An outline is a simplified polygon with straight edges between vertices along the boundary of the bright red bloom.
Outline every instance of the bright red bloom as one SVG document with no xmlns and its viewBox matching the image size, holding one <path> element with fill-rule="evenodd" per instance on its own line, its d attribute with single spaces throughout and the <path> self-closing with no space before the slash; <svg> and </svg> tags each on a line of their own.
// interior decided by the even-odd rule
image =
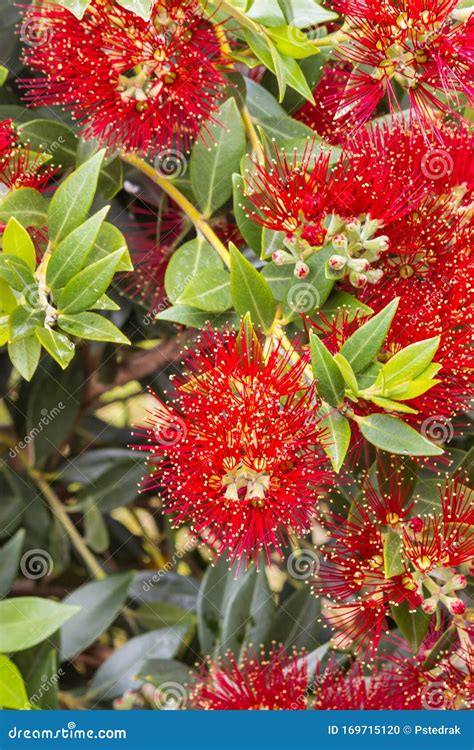
<svg viewBox="0 0 474 750">
<path fill-rule="evenodd" d="M 366 675 L 360 662 L 354 662 L 347 671 L 338 667 L 333 658 L 324 671 L 317 665 L 312 702 L 313 708 L 317 710 L 402 710 L 410 707 L 407 703 L 405 698 L 391 672 L 381 669 L 379 664 Z"/>
<path fill-rule="evenodd" d="M 206 331 L 196 353 L 188 355 L 184 363 L 186 375 L 178 381 L 177 409 L 159 402 L 147 429 L 148 445 L 141 448 L 151 451 L 154 472 L 147 485 L 153 487 L 164 487 L 166 512 L 174 514 L 176 525 L 190 522 L 194 532 L 221 555 L 226 554 L 230 561 L 257 560 L 262 549 L 269 558 L 270 552 L 280 547 L 289 534 L 303 535 L 310 529 L 319 492 L 328 479 L 324 461 L 317 447 L 322 437 L 314 419 L 315 399 L 314 389 L 303 381 L 304 359 L 293 365 L 279 344 L 264 359 L 260 342 L 254 338 L 249 344 L 243 329 L 241 333 Z"/>
<path fill-rule="evenodd" d="M 337 48 L 336 58 L 343 63 L 350 63 L 354 68 L 346 74 L 346 84 L 338 110 L 343 116 L 350 112 L 362 123 L 371 117 L 378 104 L 385 94 L 392 109 L 399 108 L 395 83 L 402 87 L 409 98 L 410 104 L 417 118 L 426 122 L 426 117 L 435 120 L 437 111 L 459 111 L 462 96 L 469 101 L 473 98 L 474 58 L 473 52 L 474 24 L 472 16 L 461 20 L 452 16 L 459 0 L 398 0 L 392 3 L 381 3 L 376 0 L 334 0 L 335 9 L 344 14 L 349 25 L 348 40 Z M 336 107 L 336 101 L 329 101 L 329 107 Z"/>
<path fill-rule="evenodd" d="M 20 187 L 29 187 L 39 190 L 43 188 L 54 172 L 53 168 L 43 167 L 43 159 L 38 155 L 32 156 L 28 145 L 20 146 L 17 134 L 11 120 L 5 120 L 0 123 L 0 198 L 5 193 Z"/>
<path fill-rule="evenodd" d="M 59 104 L 72 111 L 84 126 L 85 138 L 96 138 L 109 147 L 155 154 L 171 148 L 175 142 L 187 149 L 192 143 L 204 121 L 213 121 L 224 80 L 218 68 L 224 63 L 215 27 L 205 19 L 196 0 L 154 0 L 151 18 L 146 21 L 117 3 L 106 0 L 94 0 L 86 9 L 81 21 L 67 10 L 55 4 L 41 4 L 26 12 L 23 25 L 39 27 L 46 42 L 25 50 L 24 60 L 33 69 L 41 72 L 44 77 L 24 80 L 28 101 L 33 104 Z"/>
<path fill-rule="evenodd" d="M 291 656 L 287 655 L 283 648 L 274 645 L 267 658 L 263 652 L 259 655 L 252 649 L 245 652 L 238 663 L 232 653 L 228 652 L 225 658 L 215 662 L 210 659 L 202 665 L 200 675 L 191 693 L 187 708 L 202 710 L 306 710 L 308 702 L 308 678 L 307 661 L 304 653 L 299 654 L 295 651 Z"/>
</svg>

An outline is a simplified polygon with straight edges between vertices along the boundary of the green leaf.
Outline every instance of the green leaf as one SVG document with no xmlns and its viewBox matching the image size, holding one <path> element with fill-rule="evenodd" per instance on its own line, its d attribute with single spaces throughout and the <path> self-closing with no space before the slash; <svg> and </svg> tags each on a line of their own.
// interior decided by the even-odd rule
<svg viewBox="0 0 474 750">
<path fill-rule="evenodd" d="M 9 313 L 17 306 L 17 300 L 15 296 L 9 287 L 8 283 L 0 276 L 0 311 L 4 312 Z"/>
<path fill-rule="evenodd" d="M 409 400 L 417 397 L 425 393 L 441 381 L 433 378 L 443 367 L 438 364 L 433 364 L 428 366 L 422 375 L 408 383 L 404 383 L 391 387 L 390 392 L 391 399 L 402 400 Z"/>
<path fill-rule="evenodd" d="M 396 298 L 391 302 L 379 313 L 373 317 L 353 334 L 343 345 L 340 352 L 352 366 L 353 370 L 357 374 L 366 368 L 376 357 L 384 343 L 392 321 L 398 306 L 399 298 Z"/>
<path fill-rule="evenodd" d="M 455 625 L 452 625 L 443 632 L 441 636 L 432 648 L 428 651 L 428 655 L 423 662 L 422 667 L 424 671 L 430 671 L 436 667 L 440 660 L 450 653 L 454 644 L 458 642 L 458 637 L 457 630 Z"/>
<path fill-rule="evenodd" d="M 82 652 L 102 634 L 106 631 L 116 618 L 123 606 L 134 575 L 132 571 L 110 576 L 104 580 L 90 582 L 83 585 L 71 593 L 63 600 L 63 604 L 76 606 L 79 610 L 76 614 L 61 627 L 61 640 L 60 661 L 70 659 Z"/>
<path fill-rule="evenodd" d="M 227 562 L 222 558 L 214 565 L 208 567 L 203 577 L 199 591 L 197 603 L 198 625 L 198 634 L 202 653 L 210 654 L 214 652 L 222 624 L 223 610 L 223 603 L 229 574 Z"/>
<path fill-rule="evenodd" d="M 375 396 L 371 396 L 370 399 L 373 403 L 387 411 L 393 411 L 408 414 L 417 414 L 418 410 L 401 403 L 385 398 Z"/>
<path fill-rule="evenodd" d="M 9 69 L 2 65 L 0 65 L 0 88 L 4 85 L 8 78 L 9 73 Z"/>
<path fill-rule="evenodd" d="M 152 0 L 117 0 L 118 4 L 127 10 L 137 15 L 146 21 L 150 18 L 152 7 L 153 7 Z"/>
<path fill-rule="evenodd" d="M 60 707 L 58 702 L 59 678 L 63 675 L 58 672 L 56 644 L 60 633 L 56 632 L 53 636 L 48 638 L 45 642 L 24 651 L 15 654 L 14 660 L 22 675 L 25 683 L 30 705 L 35 708 L 46 710 L 56 710 Z"/>
<path fill-rule="evenodd" d="M 337 353 L 334 357 L 334 361 L 336 362 L 345 382 L 353 393 L 357 395 L 359 391 L 358 383 L 354 372 L 350 364 L 347 360 L 341 353 Z"/>
<path fill-rule="evenodd" d="M 4 653 L 21 651 L 42 642 L 51 635 L 78 611 L 78 607 L 67 605 L 43 598 L 37 597 L 17 597 L 0 601 L 0 647 Z"/>
<path fill-rule="evenodd" d="M 311 90 L 307 82 L 303 72 L 297 62 L 291 57 L 280 54 L 280 59 L 283 69 L 284 80 L 286 84 L 299 93 L 308 101 L 314 104 L 314 98 Z"/>
<path fill-rule="evenodd" d="M 167 266 L 165 276 L 165 287 L 168 298 L 174 304 L 195 276 L 205 271 L 223 269 L 223 263 L 210 244 L 202 237 L 197 237 L 178 248 L 173 254 Z"/>
<path fill-rule="evenodd" d="M 227 270 L 222 269 L 218 270 L 202 271 L 191 280 L 177 301 L 178 304 L 186 304 L 204 311 L 217 312 L 223 312 L 232 307 L 232 302 L 230 290 L 230 276 Z"/>
<path fill-rule="evenodd" d="M 172 627 L 179 624 L 184 624 L 194 628 L 196 623 L 196 619 L 195 615 L 174 604 L 166 602 L 154 602 L 143 605 L 134 611 L 134 617 L 140 625 L 142 627 L 147 630 L 153 630 L 165 627 Z"/>
<path fill-rule="evenodd" d="M 386 578 L 391 578 L 403 574 L 405 570 L 405 568 L 402 557 L 402 550 L 403 548 L 401 535 L 391 530 L 384 535 L 383 553 L 384 563 L 384 573 Z"/>
<path fill-rule="evenodd" d="M 112 200 L 123 187 L 123 171 L 122 162 L 118 156 L 104 161 L 99 177 L 97 190 L 104 200 Z"/>
<path fill-rule="evenodd" d="M 228 324 L 235 327 L 239 325 L 240 317 L 231 311 L 226 311 L 225 313 L 215 314 L 198 310 L 195 308 L 185 305 L 174 305 L 159 313 L 156 317 L 156 320 L 162 320 L 188 326 L 192 328 L 201 329 L 205 328 L 209 322 L 216 327 Z"/>
<path fill-rule="evenodd" d="M 99 667 L 92 680 L 87 698 L 94 700 L 108 701 L 121 695 L 128 690 L 137 688 L 139 684 L 133 677 L 138 674 L 147 660 L 155 658 L 172 658 L 176 655 L 187 635 L 189 629 L 186 624 L 153 631 L 130 639 L 123 647 L 113 652 L 111 656 Z"/>
<path fill-rule="evenodd" d="M 222 106 L 219 112 L 215 116 L 218 123 L 204 126 L 203 137 L 197 140 L 191 153 L 190 166 L 191 185 L 198 204 L 207 219 L 231 197 L 233 189 L 232 182 L 232 174 L 239 171 L 240 161 L 245 152 L 246 145 L 245 130 L 241 117 L 234 99 L 230 98 Z"/>
<path fill-rule="evenodd" d="M 36 328 L 36 336 L 42 345 L 54 360 L 60 365 L 62 369 L 66 368 L 74 356 L 75 346 L 67 337 L 54 330 L 45 328 Z"/>
<path fill-rule="evenodd" d="M 48 264 L 46 278 L 47 285 L 54 290 L 64 287 L 84 266 L 91 250 L 96 240 L 103 222 L 110 207 L 105 207 L 71 232 L 58 246 L 54 252 Z"/>
<path fill-rule="evenodd" d="M 7 223 L 11 217 L 15 218 L 25 227 L 42 227 L 47 224 L 48 204 L 45 198 L 39 191 L 26 187 L 22 187 L 9 192 L 0 200 L 0 221 Z"/>
<path fill-rule="evenodd" d="M 332 356 L 317 335 L 310 333 L 310 342 L 313 373 L 317 381 L 317 387 L 318 393 L 322 399 L 335 407 L 339 406 L 343 402 L 345 391 L 345 383 L 340 371 Z"/>
<path fill-rule="evenodd" d="M 77 138 L 71 129 L 62 122 L 44 119 L 35 119 L 23 124 L 19 133 L 20 140 L 23 144 L 28 143 L 34 151 L 43 152 L 51 156 L 54 164 L 64 167 L 69 167 L 74 165 L 76 156 L 77 146 Z M 88 4 L 89 0 L 86 0 L 84 7 Z M 64 1 L 60 5 L 66 7 Z M 75 1 L 79 5 L 79 0 Z M 73 12 L 72 8 L 68 8 Z"/>
<path fill-rule="evenodd" d="M 95 341 L 106 341 L 119 344 L 131 344 L 128 339 L 115 325 L 105 318 L 95 313 L 89 312 L 84 312 L 71 315 L 60 314 L 58 318 L 58 326 L 65 332 L 71 335 Z"/>
<path fill-rule="evenodd" d="M 88 263 L 96 262 L 98 260 L 106 257 L 117 250 L 121 249 L 123 253 L 115 272 L 125 272 L 132 271 L 133 269 L 126 241 L 122 233 L 113 225 L 108 222 L 104 222 L 101 227 L 93 248 L 88 258 Z"/>
<path fill-rule="evenodd" d="M 7 657 L 0 653 L 0 707 L 8 709 L 15 709 L 20 710 L 29 708 L 28 697 L 23 679 L 16 665 Z"/>
<path fill-rule="evenodd" d="M 20 529 L 13 537 L 6 542 L 0 550 L 0 597 L 3 598 L 8 593 L 13 582 L 16 576 L 24 543 L 25 533 L 24 529 Z"/>
<path fill-rule="evenodd" d="M 48 213 L 49 241 L 57 244 L 73 230 L 85 221 L 95 194 L 99 174 L 105 151 L 101 150 L 67 177 L 54 194 L 49 206 Z"/>
<path fill-rule="evenodd" d="M 302 59 L 314 55 L 318 53 L 317 42 L 313 43 L 302 30 L 294 26 L 289 25 L 285 26 L 272 27 L 268 32 L 270 37 L 275 43 L 279 51 L 283 54 L 295 59 Z"/>
<path fill-rule="evenodd" d="M 320 426 L 324 433 L 322 437 L 322 446 L 329 458 L 335 472 L 339 473 L 350 445 L 351 431 L 349 420 L 332 407 L 323 405 L 318 412 L 318 415 L 321 419 Z"/>
<path fill-rule="evenodd" d="M 104 294 L 95 302 L 91 309 L 91 310 L 110 311 L 115 311 L 120 310 L 120 306 L 112 299 L 106 294 Z"/>
<path fill-rule="evenodd" d="M 391 611 L 392 616 L 403 635 L 413 648 L 415 652 L 419 649 L 428 630 L 430 619 L 419 607 L 415 612 L 411 612 L 407 600 L 403 600 L 398 606 L 392 606 Z"/>
<path fill-rule="evenodd" d="M 76 420 L 81 401 L 84 375 L 79 360 L 63 372 L 53 359 L 45 358 L 28 392 L 26 402 L 26 417 L 25 432 L 31 435 L 30 450 L 36 466 L 40 465 L 54 453 L 67 439 Z"/>
<path fill-rule="evenodd" d="M 230 271 L 230 280 L 232 300 L 235 309 L 239 314 L 244 315 L 249 312 L 253 323 L 260 326 L 264 332 L 269 332 L 273 323 L 276 310 L 276 304 L 269 284 L 263 277 L 231 242 L 230 249 L 231 266 Z"/>
<path fill-rule="evenodd" d="M 243 177 L 239 174 L 234 174 L 232 178 L 233 180 L 233 206 L 235 218 L 240 232 L 249 246 L 255 253 L 259 254 L 262 234 L 262 228 L 247 217 L 247 214 L 256 209 L 245 194 L 244 189 L 245 185 Z"/>
<path fill-rule="evenodd" d="M 371 314 L 374 310 L 347 292 L 338 291 L 332 293 L 326 302 L 321 306 L 321 311 L 328 320 L 332 320 L 342 309 L 348 315 L 348 319 L 352 321 L 356 315 L 362 312 L 366 314 Z"/>
<path fill-rule="evenodd" d="M 402 350 L 394 355 L 384 366 L 380 372 L 374 386 L 383 389 L 383 396 L 392 397 L 392 388 L 402 384 L 408 383 L 423 374 L 432 361 L 439 346 L 441 337 L 437 336 L 432 338 L 420 341 L 406 347 Z"/>
<path fill-rule="evenodd" d="M 13 255 L 6 255 L 2 254 L 0 257 L 0 277 L 14 290 L 22 293 L 25 291 L 30 294 L 34 294 L 33 287 L 37 288 L 37 283 L 30 268 L 23 260 Z"/>
<path fill-rule="evenodd" d="M 10 316 L 10 325 L 11 331 L 10 342 L 15 342 L 30 336 L 34 334 L 37 326 L 43 326 L 45 315 L 43 311 L 35 310 L 28 306 L 24 305 L 20 305 L 13 310 Z"/>
<path fill-rule="evenodd" d="M 275 605 L 274 596 L 269 586 L 265 568 L 258 573 L 254 567 L 227 581 L 220 641 L 220 654 L 224 655 L 227 650 L 231 650 L 234 654 L 239 655 L 245 648 L 251 644 L 263 643 L 266 639 L 275 613 Z"/>
<path fill-rule="evenodd" d="M 444 452 L 440 447 L 425 438 L 410 426 L 395 417 L 383 414 L 373 414 L 363 417 L 357 417 L 356 421 L 364 437 L 372 444 L 381 449 L 394 454 L 420 456 L 431 456 L 440 455 Z"/>
<path fill-rule="evenodd" d="M 122 251 L 118 250 L 106 257 L 89 265 L 68 281 L 66 285 L 60 294 L 57 305 L 59 310 L 62 314 L 72 314 L 82 312 L 90 308 L 107 290 L 114 276 L 117 265 L 122 255 Z"/>
<path fill-rule="evenodd" d="M 41 346 L 38 340 L 33 335 L 12 343 L 8 343 L 8 353 L 11 361 L 20 374 L 25 380 L 30 381 L 38 365 L 41 351 Z"/>
<path fill-rule="evenodd" d="M 36 266 L 36 252 L 33 241 L 25 228 L 13 217 L 8 222 L 3 234 L 2 248 L 4 255 L 11 255 L 20 258 L 29 267 L 31 271 L 34 271 Z"/>
<path fill-rule="evenodd" d="M 57 0 L 58 4 L 63 7 L 69 10 L 77 18 L 81 20 L 85 12 L 85 11 L 90 4 L 92 0 Z"/>
</svg>

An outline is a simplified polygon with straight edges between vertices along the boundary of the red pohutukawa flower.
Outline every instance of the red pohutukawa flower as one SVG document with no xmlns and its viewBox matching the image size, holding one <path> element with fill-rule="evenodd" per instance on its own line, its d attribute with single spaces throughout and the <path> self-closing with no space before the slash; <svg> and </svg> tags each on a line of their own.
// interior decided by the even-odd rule
<svg viewBox="0 0 474 750">
<path fill-rule="evenodd" d="M 382 98 L 386 96 L 391 109 L 399 108 L 396 85 L 402 88 L 408 97 L 413 111 L 419 120 L 435 119 L 438 110 L 458 112 L 463 102 L 473 99 L 474 59 L 473 53 L 474 20 L 469 13 L 456 10 L 460 0 L 396 0 L 392 2 L 380 2 L 376 0 L 333 0 L 334 9 L 345 15 L 348 24 L 347 41 L 339 46 L 336 52 L 336 59 L 354 66 L 346 74 L 345 86 L 329 103 L 330 109 L 338 108 L 338 115 L 345 116 L 349 112 L 362 123 L 370 118 Z"/>
<path fill-rule="evenodd" d="M 43 166 L 43 161 L 40 155 L 32 155 L 28 144 L 20 145 L 17 133 L 11 120 L 0 121 L 0 198 L 8 191 L 21 187 L 31 187 L 39 190 L 43 189 L 47 182 L 52 177 L 54 169 Z"/>
<path fill-rule="evenodd" d="M 331 659 L 324 670 L 317 664 L 315 679 L 309 684 L 313 688 L 311 700 L 312 709 L 321 710 L 401 710 L 411 708 L 406 696 L 399 688 L 400 680 L 388 670 L 382 669 L 378 666 L 365 674 L 363 667 L 360 662 L 354 662 L 348 670 L 338 666 L 335 659 Z"/>
<path fill-rule="evenodd" d="M 330 519 L 327 527 L 334 541 L 324 547 L 324 560 L 320 566 L 314 588 L 315 594 L 326 597 L 324 613 L 335 632 L 334 641 L 337 646 L 347 648 L 353 646 L 372 657 L 383 634 L 388 634 L 388 616 L 396 617 L 397 607 L 403 604 L 413 611 L 420 607 L 427 616 L 444 612 L 446 617 L 453 616 L 460 627 L 467 606 L 458 593 L 466 586 L 466 578 L 457 567 L 471 561 L 474 554 L 474 541 L 472 500 L 473 492 L 456 480 L 449 480 L 440 490 L 440 512 L 427 517 L 417 516 L 407 485 L 399 481 L 400 473 L 396 469 L 387 489 L 369 485 L 365 490 L 365 501 L 354 502 L 350 520 Z M 388 571 L 384 551 L 388 532 L 399 539 L 397 565 Z M 392 496 L 394 484 L 399 485 L 394 503 Z"/>
<path fill-rule="evenodd" d="M 431 275 L 466 278 L 465 262 L 473 237 L 472 198 L 474 163 L 473 138 L 468 128 L 439 124 L 439 141 L 429 143 L 417 123 L 409 125 L 401 119 L 396 119 L 388 126 L 373 126 L 367 131 L 360 131 L 348 142 L 333 170 L 329 170 L 329 156 L 309 146 L 300 161 L 277 152 L 272 161 L 256 168 L 256 175 L 248 177 L 249 197 L 257 210 L 252 215 L 253 220 L 271 229 L 285 233 L 284 247 L 272 255 L 277 264 L 295 264 L 295 269 L 300 269 L 303 262 L 323 248 L 332 248 L 334 252 L 327 264 L 335 279 L 348 278 L 352 286 L 358 288 L 379 283 L 387 275 L 387 283 L 394 278 L 408 281 L 413 277 L 424 280 Z"/>
<path fill-rule="evenodd" d="M 149 487 L 163 488 L 165 512 L 175 514 L 175 524 L 191 523 L 192 530 L 220 556 L 226 554 L 229 561 L 257 560 L 262 549 L 269 558 L 271 551 L 279 548 L 289 534 L 303 535 L 309 530 L 315 515 L 315 506 L 320 490 L 329 480 L 325 461 L 318 446 L 324 437 L 315 422 L 315 392 L 303 379 L 304 358 L 294 365 L 279 344 L 264 357 L 260 343 L 255 337 L 248 341 L 243 327 L 239 335 L 233 331 L 218 332 L 211 329 L 204 334 L 196 352 L 187 355 L 184 365 L 186 374 L 178 381 L 176 407 L 158 403 L 147 430 L 148 445 L 140 447 L 152 452 L 153 473 L 148 483 Z"/>
<path fill-rule="evenodd" d="M 225 658 L 216 662 L 209 658 L 202 666 L 199 678 L 191 691 L 187 708 L 201 710 L 306 710 L 308 703 L 308 668 L 305 654 L 294 651 L 289 657 L 282 648 L 274 645 L 267 657 L 263 651 L 258 655 L 252 647 L 245 652 L 238 663 L 232 653 L 228 652 Z"/>
<path fill-rule="evenodd" d="M 204 121 L 212 122 L 221 96 L 224 80 L 219 68 L 225 63 L 220 47 L 217 27 L 206 20 L 197 0 L 154 0 L 151 15 L 147 21 L 110 0 L 92 0 L 81 21 L 63 7 L 52 3 L 42 3 L 25 12 L 24 27 L 40 29 L 43 42 L 25 50 L 24 60 L 33 69 L 42 73 L 43 77 L 24 80 L 28 101 L 34 105 L 57 104 L 69 109 L 84 126 L 83 136 L 96 138 L 111 148 L 120 147 L 154 154 L 176 143 L 185 148 L 190 146 Z"/>
</svg>

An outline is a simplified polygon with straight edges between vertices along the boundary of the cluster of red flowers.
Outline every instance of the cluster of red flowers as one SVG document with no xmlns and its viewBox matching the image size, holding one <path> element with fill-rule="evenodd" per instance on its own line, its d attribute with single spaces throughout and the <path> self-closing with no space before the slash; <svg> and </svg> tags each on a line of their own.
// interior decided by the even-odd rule
<svg viewBox="0 0 474 750">
<path fill-rule="evenodd" d="M 20 145 L 17 132 L 11 120 L 0 121 L 0 198 L 8 191 L 21 187 L 29 187 L 41 190 L 51 177 L 53 170 L 43 166 L 43 160 L 39 154 L 32 154 L 28 144 L 24 146 Z"/>
<path fill-rule="evenodd" d="M 348 520 L 333 518 L 327 524 L 333 541 L 324 548 L 324 560 L 320 567 L 314 589 L 317 594 L 326 597 L 325 614 L 335 631 L 334 641 L 339 648 L 351 645 L 373 655 L 384 632 L 388 633 L 387 617 L 404 603 L 411 612 L 419 608 L 429 617 L 443 609 L 456 618 L 465 612 L 466 604 L 459 594 L 466 585 L 466 577 L 458 568 L 468 563 L 474 555 L 474 517 L 473 492 L 458 481 L 449 480 L 439 490 L 439 511 L 427 517 L 417 515 L 409 483 L 404 482 L 398 467 L 393 467 L 377 488 L 369 484 L 365 489 L 363 501 L 354 501 Z M 387 533 L 391 533 L 400 553 L 400 566 L 388 575 L 384 555 L 384 543 Z"/>
<path fill-rule="evenodd" d="M 428 646 L 434 645 L 428 636 L 417 660 L 403 658 L 403 648 L 399 649 L 400 655 L 391 656 L 388 665 L 375 664 L 371 670 L 366 672 L 359 661 L 344 665 L 343 659 L 330 658 L 325 666 L 318 662 L 311 678 L 306 653 L 294 651 L 289 657 L 283 648 L 274 644 L 267 656 L 264 650 L 258 655 L 253 648 L 245 651 L 238 662 L 230 651 L 224 659 L 216 661 L 209 659 L 203 664 L 191 690 L 185 708 L 203 710 L 407 710 L 469 709 L 473 704 L 474 680 L 472 646 L 469 653 L 461 648 L 454 648 L 431 668 L 424 660 Z"/>
<path fill-rule="evenodd" d="M 347 40 L 338 47 L 336 58 L 350 66 L 334 88 L 333 96 L 329 98 L 329 109 L 343 116 L 349 112 L 361 123 L 369 119 L 385 95 L 392 110 L 398 108 L 397 85 L 408 95 L 411 106 L 419 121 L 435 120 L 437 111 L 457 112 L 463 104 L 472 100 L 474 93 L 474 59 L 473 55 L 474 21 L 470 13 L 457 8 L 459 0 L 396 0 L 392 2 L 376 0 L 333 0 L 334 9 L 346 16 Z"/>
<path fill-rule="evenodd" d="M 96 138 L 109 147 L 155 153 L 168 149 L 175 143 L 188 149 L 202 125 L 213 121 L 224 83 L 220 69 L 225 63 L 218 37 L 218 28 L 205 19 L 197 0 L 155 0 L 150 18 L 146 21 L 114 2 L 107 0 L 93 0 L 80 20 L 58 4 L 40 3 L 25 13 L 22 28 L 35 35 L 37 41 L 25 50 L 24 60 L 33 70 L 40 71 L 44 77 L 24 80 L 30 104 L 59 104 L 69 109 L 84 124 L 84 136 Z"/>
<path fill-rule="evenodd" d="M 194 532 L 220 555 L 227 553 L 229 560 L 257 560 L 262 549 L 268 559 L 272 550 L 279 549 L 289 534 L 301 535 L 308 532 L 314 520 L 316 500 L 329 479 L 325 461 L 319 448 L 322 437 L 315 418 L 316 398 L 313 387 L 304 382 L 304 359 L 291 365 L 291 359 L 278 344 L 263 358 L 262 343 L 255 337 L 248 337 L 243 326 L 241 331 L 205 332 L 196 353 L 190 353 L 183 364 L 185 373 L 177 385 L 177 410 L 160 402 L 150 420 L 146 445 L 140 447 L 157 455 L 152 460 L 154 472 L 149 483 L 151 487 L 165 487 L 165 512 L 175 513 L 175 524 L 190 523 Z"/>
</svg>

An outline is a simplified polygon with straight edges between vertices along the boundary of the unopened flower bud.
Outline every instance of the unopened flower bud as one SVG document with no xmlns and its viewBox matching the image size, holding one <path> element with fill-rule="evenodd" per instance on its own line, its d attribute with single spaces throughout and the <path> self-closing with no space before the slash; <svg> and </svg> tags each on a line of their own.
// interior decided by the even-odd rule
<svg viewBox="0 0 474 750">
<path fill-rule="evenodd" d="M 339 250 L 346 250 L 348 245 L 348 241 L 345 235 L 341 234 L 337 234 L 333 237 L 332 241 L 332 245 L 334 249 Z"/>
<path fill-rule="evenodd" d="M 372 269 L 374 270 L 370 270 L 367 274 L 368 283 L 373 284 L 375 284 L 379 282 L 384 275 L 384 273 L 382 269 Z"/>
<path fill-rule="evenodd" d="M 369 240 L 382 225 L 378 220 L 371 220 L 368 216 L 360 233 L 360 236 L 363 241 Z"/>
<path fill-rule="evenodd" d="M 382 235 L 376 238 L 364 241 L 363 246 L 367 251 L 371 251 L 375 252 L 382 253 L 388 250 L 389 246 L 389 239 L 386 235 Z"/>
<path fill-rule="evenodd" d="M 349 235 L 351 240 L 358 239 L 360 238 L 361 224 L 359 220 L 353 219 L 355 220 L 350 221 L 346 223 L 346 230 Z"/>
<path fill-rule="evenodd" d="M 329 224 L 327 228 L 327 237 L 329 238 L 333 236 L 339 232 L 342 228 L 344 226 L 344 222 L 337 216 L 333 214 L 330 219 Z"/>
<path fill-rule="evenodd" d="M 339 271 L 343 269 L 346 265 L 347 259 L 340 255 L 336 254 L 330 257 L 328 263 L 330 268 L 335 271 Z"/>
<path fill-rule="evenodd" d="M 359 259 L 350 259 L 347 264 L 349 268 L 356 272 L 361 273 L 367 273 L 370 269 L 370 264 L 368 260 L 364 259 Z"/>
<path fill-rule="evenodd" d="M 423 601 L 421 606 L 423 611 L 427 614 L 431 615 L 432 613 L 433 615 L 436 610 L 437 604 L 437 600 L 435 597 L 431 597 Z"/>
<path fill-rule="evenodd" d="M 302 279 L 306 278 L 309 274 L 310 270 L 309 266 L 303 261 L 298 261 L 295 267 L 294 274 L 297 278 Z"/>
<path fill-rule="evenodd" d="M 276 265 L 282 265 L 294 262 L 293 256 L 289 253 L 281 249 L 276 251 L 272 255 L 272 259 Z"/>
<path fill-rule="evenodd" d="M 354 271 L 350 274 L 349 278 L 351 285 L 357 288 L 362 288 L 366 286 L 368 280 L 366 275 L 358 273 Z"/>
</svg>

